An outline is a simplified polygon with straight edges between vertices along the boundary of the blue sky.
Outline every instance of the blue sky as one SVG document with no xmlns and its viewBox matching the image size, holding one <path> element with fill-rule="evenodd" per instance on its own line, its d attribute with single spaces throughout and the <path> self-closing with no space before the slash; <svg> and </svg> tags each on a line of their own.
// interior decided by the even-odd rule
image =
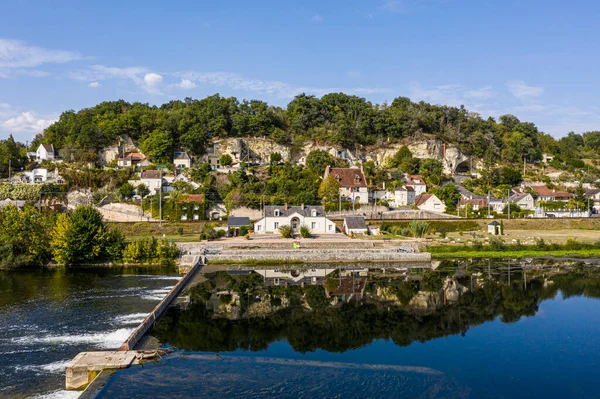
<svg viewBox="0 0 600 399">
<path fill-rule="evenodd" d="M 595 19 L 600 13 L 600 2 L 581 0 L 568 1 L 546 0 L 440 0 L 218 1 L 101 1 L 62 0 L 58 1 L 4 0 L 0 11 L 0 139 L 12 132 L 19 140 L 29 140 L 66 110 L 86 108 L 102 101 L 122 99 L 157 104 L 187 97 L 201 98 L 215 93 L 242 98 L 258 98 L 283 107 L 301 91 L 319 96 L 333 90 L 360 95 L 377 104 L 401 96 L 440 104 L 463 105 L 485 117 L 513 113 L 523 120 L 532 121 L 544 131 L 558 137 L 574 131 L 600 130 L 600 81 L 598 77 L 600 27 Z"/>
</svg>

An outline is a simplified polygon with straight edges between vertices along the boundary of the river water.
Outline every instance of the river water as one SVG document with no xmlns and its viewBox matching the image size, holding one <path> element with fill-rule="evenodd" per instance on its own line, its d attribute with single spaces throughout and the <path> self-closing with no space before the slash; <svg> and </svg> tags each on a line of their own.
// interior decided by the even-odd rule
<svg viewBox="0 0 600 399">
<path fill-rule="evenodd" d="M 154 269 L 130 271 L 88 269 L 75 271 L 64 270 L 48 270 L 0 272 L 0 398 L 68 398 L 80 396 L 77 392 L 64 391 L 65 377 L 65 365 L 80 351 L 116 349 L 177 281 L 178 277 L 169 269 L 158 270 Z"/>
<path fill-rule="evenodd" d="M 99 397 L 156 398 L 218 397 L 223 398 L 536 398 L 598 398 L 597 385 L 600 375 L 600 276 L 598 268 L 571 261 L 559 262 L 545 260 L 490 264 L 486 262 L 444 262 L 434 271 L 414 271 L 391 268 L 384 270 L 320 271 L 316 269 L 289 271 L 236 270 L 206 276 L 208 281 L 194 290 L 191 303 L 186 309 L 170 310 L 151 334 L 165 346 L 178 349 L 161 361 L 118 371 L 100 393 Z"/>
</svg>

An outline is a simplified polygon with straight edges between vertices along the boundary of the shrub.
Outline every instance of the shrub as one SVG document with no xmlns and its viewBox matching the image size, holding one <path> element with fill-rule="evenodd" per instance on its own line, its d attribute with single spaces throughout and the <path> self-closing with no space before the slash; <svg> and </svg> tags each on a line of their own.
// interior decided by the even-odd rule
<svg viewBox="0 0 600 399">
<path fill-rule="evenodd" d="M 291 226 L 287 225 L 284 225 L 279 227 L 279 232 L 283 238 L 292 238 L 293 236 L 293 232 Z"/>
<path fill-rule="evenodd" d="M 219 296 L 219 302 L 222 304 L 227 304 L 231 303 L 232 299 L 232 295 L 228 294 L 223 294 Z"/>
<path fill-rule="evenodd" d="M 244 236 L 248 234 L 249 227 L 247 226 L 241 226 L 239 230 L 240 232 L 240 236 Z"/>
<path fill-rule="evenodd" d="M 302 225 L 300 228 L 300 233 L 301 237 L 306 238 L 307 238 L 311 237 L 311 233 L 312 233 L 309 227 L 305 225 Z"/>
<path fill-rule="evenodd" d="M 226 233 L 226 231 L 224 230 L 217 230 L 218 236 L 220 237 L 224 237 Z"/>
<path fill-rule="evenodd" d="M 426 222 L 420 221 L 414 221 L 409 223 L 409 227 L 412 232 L 414 236 L 420 238 L 426 235 L 430 228 L 430 224 Z"/>
<path fill-rule="evenodd" d="M 178 235 L 182 236 L 184 231 L 183 228 L 184 227 L 180 227 L 176 230 L 178 231 Z"/>
<path fill-rule="evenodd" d="M 212 225 L 208 224 L 204 226 L 202 233 L 205 237 L 205 239 L 209 240 L 213 240 L 219 238 L 219 235 Z"/>
<path fill-rule="evenodd" d="M 493 237 L 492 239 L 491 237 L 489 244 L 491 248 L 495 251 L 501 251 L 505 248 L 505 244 L 503 240 L 502 239 L 497 237 Z"/>
</svg>

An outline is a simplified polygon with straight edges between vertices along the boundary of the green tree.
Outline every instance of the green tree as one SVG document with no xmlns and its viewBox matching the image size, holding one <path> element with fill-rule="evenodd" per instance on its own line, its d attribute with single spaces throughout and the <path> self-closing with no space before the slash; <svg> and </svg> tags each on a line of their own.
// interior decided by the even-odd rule
<svg viewBox="0 0 600 399">
<path fill-rule="evenodd" d="M 420 173 L 423 177 L 428 185 L 433 186 L 437 186 L 441 185 L 444 177 L 443 172 L 443 166 L 441 162 L 435 159 L 425 159 L 420 162 Z"/>
<path fill-rule="evenodd" d="M 332 155 L 327 152 L 323 150 L 313 150 L 307 155 L 306 160 L 306 165 L 308 169 L 319 175 L 323 175 L 327 166 L 335 166 L 335 159 Z"/>
<path fill-rule="evenodd" d="M 327 178 L 323 179 L 319 187 L 318 191 L 318 195 L 325 201 L 329 201 L 329 202 L 338 200 L 339 194 L 339 190 L 341 186 L 339 182 L 332 176 L 328 176 Z"/>
<path fill-rule="evenodd" d="M 173 137 L 169 132 L 157 129 L 151 132 L 147 138 L 143 142 L 141 146 L 142 152 L 154 161 L 162 162 L 166 162 L 170 161 L 173 154 Z"/>
<path fill-rule="evenodd" d="M 74 265 L 84 262 L 92 262 L 103 259 L 114 259 L 119 256 L 124 246 L 124 239 L 121 233 L 116 230 L 112 231 L 103 223 L 101 214 L 94 208 L 90 206 L 79 206 L 71 214 L 61 214 L 51 234 L 51 248 L 56 262 L 61 265 Z"/>
<path fill-rule="evenodd" d="M 270 154 L 270 163 L 271 165 L 278 164 L 282 159 L 281 154 L 277 152 L 275 152 Z"/>
<path fill-rule="evenodd" d="M 123 198 L 128 199 L 129 199 L 135 195 L 135 189 L 133 185 L 129 183 L 124 183 L 119 189 L 119 193 Z"/>
<path fill-rule="evenodd" d="M 136 188 L 136 194 L 143 198 L 147 196 L 150 192 L 150 191 L 146 185 L 142 183 L 140 183 Z"/>
<path fill-rule="evenodd" d="M 219 161 L 220 165 L 224 167 L 227 166 L 231 166 L 233 162 L 233 158 L 228 154 L 223 154 L 219 159 Z"/>
</svg>

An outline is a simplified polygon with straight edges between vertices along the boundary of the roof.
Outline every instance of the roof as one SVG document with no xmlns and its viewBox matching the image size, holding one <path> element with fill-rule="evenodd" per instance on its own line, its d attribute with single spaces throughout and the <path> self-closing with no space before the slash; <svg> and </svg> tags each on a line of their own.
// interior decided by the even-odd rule
<svg viewBox="0 0 600 399">
<path fill-rule="evenodd" d="M 250 218 L 248 217 L 229 217 L 228 220 L 228 226 L 238 227 L 239 226 L 249 226 L 250 222 Z"/>
<path fill-rule="evenodd" d="M 524 193 L 520 194 L 515 194 L 509 197 L 509 199 L 510 201 L 515 203 L 520 201 L 522 200 L 528 196 L 530 196 L 530 194 L 528 193 Z"/>
<path fill-rule="evenodd" d="M 426 185 L 422 176 L 418 175 L 409 175 L 405 184 L 408 185 Z"/>
<path fill-rule="evenodd" d="M 187 154 L 189 153 L 181 151 L 176 151 L 174 154 L 174 155 L 173 159 L 182 160 L 189 160 L 192 158 Z"/>
<path fill-rule="evenodd" d="M 145 157 L 143 154 L 142 154 L 138 152 L 133 152 L 125 155 L 126 156 L 118 159 L 121 160 L 129 160 L 133 161 L 137 160 L 140 161 L 146 158 Z"/>
<path fill-rule="evenodd" d="M 367 229 L 367 225 L 365 220 L 363 216 L 353 216 L 349 217 L 344 217 L 344 222 L 345 226 L 349 229 Z"/>
<path fill-rule="evenodd" d="M 531 186 L 532 190 L 536 192 L 539 196 L 546 197 L 559 197 L 569 198 L 573 196 L 573 194 L 566 192 L 559 192 L 555 190 L 550 189 L 546 186 Z"/>
<path fill-rule="evenodd" d="M 466 199 L 462 199 L 460 202 L 462 206 L 468 204 L 472 205 L 476 205 L 480 207 L 484 207 L 488 205 L 488 203 L 487 199 L 483 198 L 470 198 Z"/>
<path fill-rule="evenodd" d="M 190 194 L 186 196 L 185 196 L 183 200 L 183 202 L 192 203 L 203 203 L 204 201 L 204 195 L 202 194 Z"/>
<path fill-rule="evenodd" d="M 490 226 L 499 226 L 500 224 L 499 222 L 495 221 L 491 222 L 487 225 Z"/>
<path fill-rule="evenodd" d="M 265 206 L 264 212 L 265 217 L 275 217 L 275 210 L 280 210 L 280 216 L 289 216 L 295 213 L 297 213 L 303 216 L 311 216 L 311 212 L 313 209 L 317 211 L 317 216 L 325 216 L 325 212 L 323 206 L 287 206 L 284 205 L 280 206 Z"/>
<path fill-rule="evenodd" d="M 141 178 L 144 179 L 162 179 L 162 171 L 158 170 L 146 170 L 141 172 Z"/>
<path fill-rule="evenodd" d="M 52 144 L 41 144 L 41 147 L 42 145 L 44 149 L 48 152 L 54 152 L 54 148 Z"/>
<path fill-rule="evenodd" d="M 415 200 L 415 205 L 418 206 L 423 204 L 424 203 L 434 195 L 432 194 L 422 193 L 424 194 L 419 195 Z"/>
<path fill-rule="evenodd" d="M 600 193 L 600 189 L 587 189 L 585 193 L 586 196 L 591 197 L 596 195 Z"/>
<path fill-rule="evenodd" d="M 366 180 L 362 169 L 356 168 L 333 168 L 327 165 L 325 176 L 333 176 L 339 182 L 342 187 L 367 187 Z"/>
</svg>

